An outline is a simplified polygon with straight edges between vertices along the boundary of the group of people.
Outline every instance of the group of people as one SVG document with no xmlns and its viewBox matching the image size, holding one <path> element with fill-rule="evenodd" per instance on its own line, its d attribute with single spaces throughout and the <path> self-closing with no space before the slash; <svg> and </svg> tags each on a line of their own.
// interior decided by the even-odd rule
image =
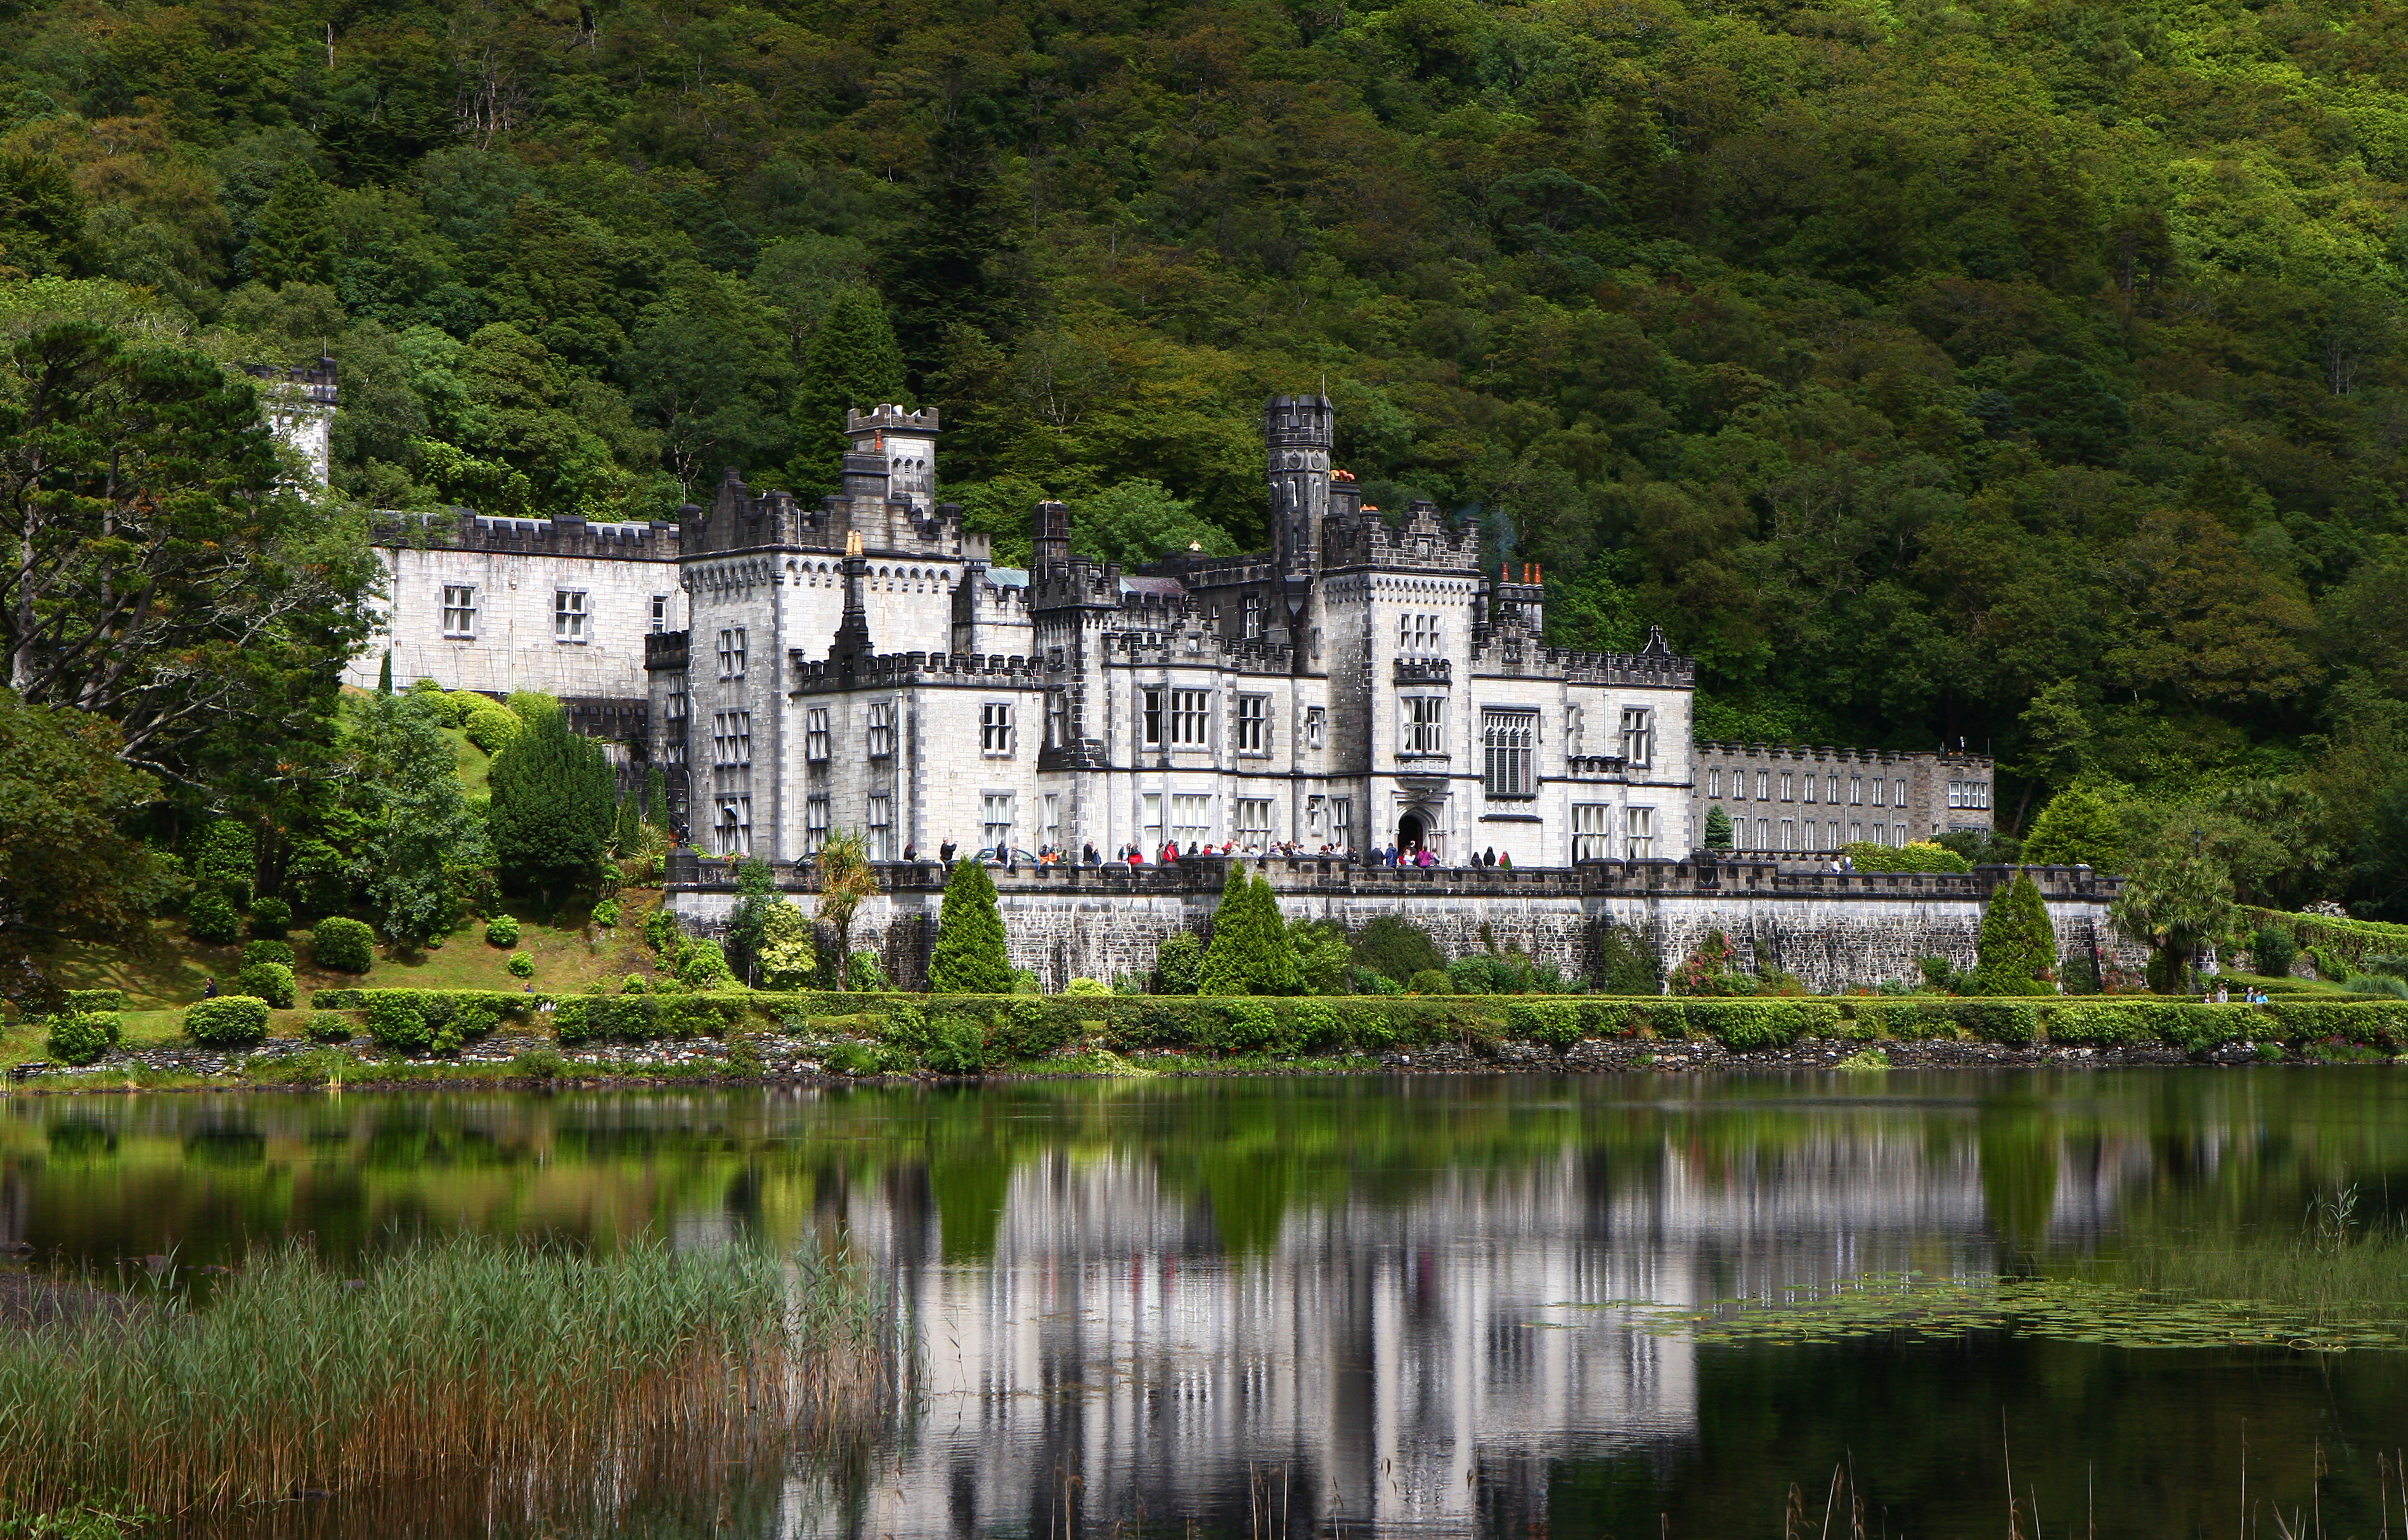
<svg viewBox="0 0 2408 1540">
<path fill-rule="evenodd" d="M 1270 856 L 1296 857 L 1318 856 L 1340 859 L 1354 859 L 1354 853 L 1324 842 L 1316 852 L 1309 850 L 1302 842 L 1274 842 L 1268 845 L 1232 841 L 1218 843 L 1190 842 L 1182 848 L 1177 841 L 1166 841 L 1150 855 L 1143 846 L 1133 842 L 1121 846 L 1112 860 L 1133 866 L 1176 864 L 1180 859 L 1215 856 L 1262 858 Z M 1088 844 L 1082 858 L 1083 865 L 1097 865 L 1093 843 Z"/>
<path fill-rule="evenodd" d="M 2262 1006 L 2270 1003 L 2269 997 L 2262 987 L 2253 985 L 2244 985 L 2242 989 L 2241 1002 L 2254 1006 Z M 2214 997 L 2214 1003 L 2230 1003 L 2232 999 L 2229 984 L 2219 978 Z"/>
<path fill-rule="evenodd" d="M 1125 843 L 1114 852 L 1111 863 L 1133 866 L 1173 865 L 1182 859 L 1207 857 L 1357 859 L 1356 852 L 1326 842 L 1313 851 L 1298 841 L 1271 842 L 1268 845 L 1233 841 L 1217 842 L 1166 841 L 1151 851 L 1137 842 Z M 1369 853 L 1369 863 L 1382 866 L 1428 869 L 1445 865 L 1427 846 L 1418 842 L 1392 844 Z M 1467 858 L 1462 864 L 1467 869 L 1512 868 L 1512 857 L 1490 847 Z M 1047 844 L 1031 855 L 1014 853 L 1042 867 L 1072 864 L 1068 849 Z M 1106 864 L 1096 844 L 1088 841 L 1078 855 L 1076 864 L 1092 868 Z M 958 847 L 950 839 L 939 845 L 938 860 L 950 866 Z M 915 846 L 906 845 L 903 860 L 919 860 Z"/>
</svg>

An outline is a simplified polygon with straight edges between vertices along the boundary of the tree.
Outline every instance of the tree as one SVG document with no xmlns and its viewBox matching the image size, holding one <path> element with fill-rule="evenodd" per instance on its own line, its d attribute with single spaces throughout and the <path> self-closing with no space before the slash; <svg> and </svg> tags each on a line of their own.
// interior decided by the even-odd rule
<svg viewBox="0 0 2408 1540">
<path fill-rule="evenodd" d="M 1207 554 L 1234 554 L 1234 544 L 1226 532 L 1193 513 L 1194 502 L 1173 497 L 1159 482 L 1139 477 L 1072 501 L 1069 506 L 1071 543 L 1074 554 L 1131 568 L 1199 544 Z M 1026 525 L 1028 509 L 1022 508 L 1019 522 Z"/>
<path fill-rule="evenodd" d="M 1704 842 L 1706 849 L 1716 851 L 1728 851 L 1732 849 L 1734 837 L 1732 820 L 1721 805 L 1711 806 L 1705 824 Z"/>
<path fill-rule="evenodd" d="M 2012 881 L 1995 895 L 1984 914 L 1975 974 L 1978 993 L 1985 995 L 2055 994 L 2058 953 L 2056 934 L 2042 896 L 2028 873 L 2018 870 Z"/>
<path fill-rule="evenodd" d="M 794 423 L 795 456 L 788 472 L 797 486 L 834 489 L 838 457 L 848 443 L 843 435 L 847 410 L 868 410 L 884 403 L 908 404 L 902 358 L 882 302 L 875 291 L 850 287 L 833 296 L 811 340 L 803 378 L 795 394 Z"/>
<path fill-rule="evenodd" d="M 1244 862 L 1232 861 L 1222 900 L 1214 914 L 1211 939 L 1198 975 L 1197 993 L 1205 995 L 1289 995 L 1297 991 L 1297 962 L 1268 883 L 1258 876 L 1250 881 Z"/>
<path fill-rule="evenodd" d="M 638 417 L 661 431 L 672 468 L 691 495 L 715 482 L 723 466 L 771 468 L 785 460 L 795 431 L 782 401 L 794 376 L 792 358 L 773 308 L 743 281 L 686 262 L 670 268 L 664 295 L 643 310 L 630 346 L 617 363 Z"/>
<path fill-rule="evenodd" d="M 810 924 L 795 905 L 781 899 L 772 902 L 763 914 L 758 943 L 756 973 L 757 986 L 776 990 L 799 989 L 814 974 L 817 965 L 816 947 Z"/>
<path fill-rule="evenodd" d="M 356 518 L 280 484 L 279 458 L 252 390 L 200 353 L 131 344 L 93 324 L 69 321 L 42 329 L 0 357 L 0 521 L 7 525 L 7 559 L 0 567 L 0 640 L 6 640 L 9 684 L 29 702 L 93 711 L 119 723 L 121 757 L 179 782 L 197 782 L 209 760 L 272 766 L 295 740 L 321 741 L 337 688 L 337 668 L 374 624 L 366 600 L 380 569 Z"/>
<path fill-rule="evenodd" d="M 267 284 L 305 283 L 319 284 L 330 281 L 335 250 L 335 233 L 325 187 L 303 157 L 295 155 L 287 164 L 271 194 L 258 210 L 247 256 L 252 275 Z"/>
<path fill-rule="evenodd" d="M 359 704 L 351 716 L 346 741 L 367 828 L 357 873 L 388 939 L 416 946 L 450 930 L 457 918 L 459 893 L 493 858 L 485 826 L 468 809 L 452 741 L 439 730 L 443 706 L 436 697 L 414 693 L 396 696 L 381 693 Z"/>
<path fill-rule="evenodd" d="M 85 233 L 86 202 L 66 167 L 53 158 L 0 152 L 0 277 L 79 276 L 93 256 Z"/>
<path fill-rule="evenodd" d="M 592 882 L 604 859 L 614 801 L 615 777 L 599 743 L 572 732 L 564 711 L 535 709 L 517 734 L 494 759 L 489 773 L 492 794 L 488 822 L 497 868 L 505 883 L 538 894 L 550 904 L 553 891 Z"/>
<path fill-rule="evenodd" d="M 738 896 L 731 913 L 724 939 L 724 949 L 727 961 L 737 975 L 750 983 L 756 982 L 760 952 L 769 912 L 784 903 L 776 889 L 772 869 L 767 861 L 749 856 L 738 861 L 735 871 Z"/>
<path fill-rule="evenodd" d="M 2230 874 L 2214 857 L 2188 850 L 2154 855 L 2136 864 L 2110 911 L 2113 923 L 2127 939 L 2153 949 L 2148 973 L 2151 987 L 2158 993 L 2186 993 L 2198 950 L 2231 930 L 2235 913 Z"/>
<path fill-rule="evenodd" d="M 818 917 L 835 931 L 838 968 L 837 988 L 849 988 L 850 930 L 860 902 L 878 892 L 879 880 L 876 869 L 868 859 L 863 835 L 853 829 L 836 828 L 825 837 L 815 861 L 819 895 Z"/>
<path fill-rule="evenodd" d="M 2116 806 L 2093 784 L 2078 782 L 2055 796 L 2040 813 L 2023 848 L 2023 859 L 2039 865 L 2083 865 L 2112 871 L 2121 865 L 2128 838 Z"/>
<path fill-rule="evenodd" d="M 947 885 L 939 914 L 939 932 L 929 970 L 929 987 L 933 993 L 1011 993 L 1013 980 L 995 887 L 982 863 L 971 856 L 958 860 Z"/>
<path fill-rule="evenodd" d="M 61 993 L 45 959 L 70 940 L 121 945 L 136 937 L 156 897 L 157 882 L 149 850 L 124 831 L 124 821 L 154 798 L 152 779 L 118 762 L 116 729 L 106 720 L 87 713 L 29 705 L 13 692 L 0 688 L 0 996 L 28 1013 L 56 1008 Z"/>
</svg>

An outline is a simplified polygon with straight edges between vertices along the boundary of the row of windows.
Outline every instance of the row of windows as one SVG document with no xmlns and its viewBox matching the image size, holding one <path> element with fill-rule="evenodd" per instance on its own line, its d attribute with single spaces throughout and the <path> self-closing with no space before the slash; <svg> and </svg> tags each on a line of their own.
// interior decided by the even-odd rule
<svg viewBox="0 0 2408 1540">
<path fill-rule="evenodd" d="M 1840 820 L 1748 818 L 1743 813 L 1731 815 L 1734 849 L 1743 851 L 1780 852 L 1807 850 L 1838 850 L 1843 843 L 1870 842 L 1893 847 L 1912 842 L 1911 826 L 1903 824 L 1847 822 L 1844 827 Z"/>
<path fill-rule="evenodd" d="M 1952 809 L 1987 809 L 1991 807 L 1991 787 L 1986 781 L 1950 781 L 1948 784 L 1948 796 L 1947 806 Z"/>
<path fill-rule="evenodd" d="M 480 590 L 474 584 L 444 584 L 442 590 L 441 614 L 442 633 L 447 639 L 472 640 L 478 636 L 481 607 Z M 587 591 L 580 589 L 555 589 L 553 610 L 555 640 L 580 644 L 589 640 L 588 623 L 592 616 Z M 669 595 L 653 595 L 650 600 L 651 628 L 657 633 L 666 629 L 669 608 Z"/>
<path fill-rule="evenodd" d="M 1442 616 L 1433 613 L 1398 614 L 1397 645 L 1400 652 L 1411 654 L 1437 654 L 1444 651 L 1444 629 Z"/>
<path fill-rule="evenodd" d="M 1753 771 L 1754 800 L 1778 800 L 1814 803 L 1819 799 L 1837 805 L 1842 802 L 1842 777 L 1835 771 L 1823 778 L 1813 773 L 1777 772 L 1761 770 Z M 1869 786 L 1870 806 L 1894 806 L 1903 808 L 1909 805 L 1908 781 L 1850 775 L 1846 783 L 1846 804 L 1866 805 Z M 1736 768 L 1728 772 L 1729 799 L 1734 801 L 1749 801 L 1750 770 Z M 1706 797 L 1716 799 L 1724 798 L 1725 771 L 1717 768 L 1707 770 Z M 1956 801 L 1960 785 L 1979 786 L 1986 807 L 1987 786 L 1978 783 L 1951 783 L 1951 806 L 1967 805 Z"/>
<path fill-rule="evenodd" d="M 1143 793 L 1140 808 L 1144 847 L 1149 856 L 1168 837 L 1183 846 L 1221 842 L 1213 820 L 1211 794 L 1171 793 L 1168 795 L 1168 824 L 1165 824 L 1166 794 Z M 1331 842 L 1342 847 L 1352 846 L 1354 834 L 1353 798 L 1308 797 L 1304 825 L 1296 837 L 1309 843 Z M 1267 846 L 1277 837 L 1272 799 L 1243 797 L 1231 799 L 1231 837 L 1242 845 Z"/>
</svg>

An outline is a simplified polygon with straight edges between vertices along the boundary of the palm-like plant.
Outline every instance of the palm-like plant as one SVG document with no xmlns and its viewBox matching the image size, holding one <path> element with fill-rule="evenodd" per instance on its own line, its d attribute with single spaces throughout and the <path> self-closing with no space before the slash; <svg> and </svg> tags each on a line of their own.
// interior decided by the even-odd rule
<svg viewBox="0 0 2408 1540">
<path fill-rule="evenodd" d="M 850 928 L 861 901 L 880 890 L 877 871 L 867 856 L 865 840 L 858 831 L 838 828 L 829 832 L 817 855 L 815 865 L 819 896 L 818 918 L 829 924 L 835 932 L 838 990 L 846 989 L 850 951 Z"/>
</svg>

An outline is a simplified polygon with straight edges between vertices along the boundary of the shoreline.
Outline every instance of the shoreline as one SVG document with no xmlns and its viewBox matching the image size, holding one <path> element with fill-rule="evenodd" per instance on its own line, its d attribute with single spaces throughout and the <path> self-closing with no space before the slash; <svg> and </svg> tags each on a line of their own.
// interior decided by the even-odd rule
<svg viewBox="0 0 2408 1540">
<path fill-rule="evenodd" d="M 1080 1081 L 1350 1076 L 1495 1077 L 1512 1075 L 1723 1074 L 1813 1072 L 1867 1074 L 1920 1070 L 2345 1068 L 2399 1062 L 2387 1057 L 2347 1060 L 2284 1052 L 2272 1057 L 2251 1043 L 2228 1044 L 2197 1057 L 2169 1043 L 2088 1046 L 1930 1040 L 1807 1039 L 1781 1047 L 1732 1049 L 1712 1039 L 1586 1039 L 1562 1051 L 1533 1043 L 1427 1043 L 1369 1055 L 1271 1057 L 1247 1054 L 1213 1059 L 1170 1050 L 1141 1050 L 1100 1063 L 1095 1051 L 1061 1056 L 1055 1068 L 1039 1059 L 981 1074 L 835 1073 L 798 1055 L 793 1066 L 733 1072 L 724 1055 L 696 1052 L 676 1063 L 635 1057 L 565 1062 L 555 1074 L 510 1073 L 517 1058 L 357 1060 L 364 1073 L 322 1080 L 250 1075 L 249 1065 L 144 1084 L 123 1077 L 127 1065 L 47 1072 L 7 1085 L 0 1097 L 87 1097 L 240 1091 L 249 1093 L 557 1091 L 946 1087 Z M 1886 1066 L 1843 1070 L 1843 1062 L 1875 1049 L 1887 1058 Z M 375 1070 L 398 1061 L 419 1072 L 379 1075 Z M 624 1072 L 580 1072 L 605 1062 L 628 1066 Z M 290 1052 L 259 1055 L 271 1062 L 300 1056 Z"/>
</svg>

